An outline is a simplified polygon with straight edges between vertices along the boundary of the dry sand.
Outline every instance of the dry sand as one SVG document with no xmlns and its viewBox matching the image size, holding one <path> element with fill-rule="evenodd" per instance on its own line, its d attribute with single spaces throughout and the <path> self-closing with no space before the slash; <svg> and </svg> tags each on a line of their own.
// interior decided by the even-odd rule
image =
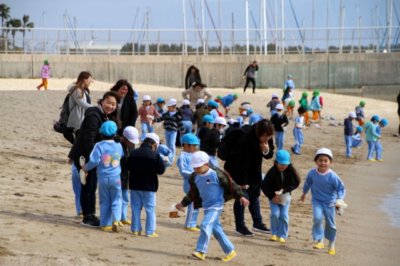
<svg viewBox="0 0 400 266">
<path fill-rule="evenodd" d="M 52 131 L 52 120 L 57 119 L 67 86 L 72 80 L 66 79 L 60 80 L 50 79 L 50 91 L 38 92 L 35 88 L 39 80 L 19 79 L 2 79 L 0 83 L 0 105 L 2 110 L 0 136 L 0 265 L 104 265 L 113 264 L 164 265 L 201 264 L 190 256 L 195 246 L 197 234 L 182 230 L 184 218 L 170 219 L 167 213 L 170 205 L 180 200 L 183 195 L 181 178 L 175 166 L 169 169 L 160 178 L 160 188 L 157 194 L 157 225 L 158 239 L 131 236 L 128 226 L 120 233 L 108 233 L 80 226 L 80 220 L 75 217 L 70 169 L 66 159 L 70 146 L 61 135 Z M 400 257 L 400 228 L 392 227 L 388 215 L 379 208 L 385 198 L 394 191 L 395 183 L 399 181 L 400 165 L 398 156 L 400 139 L 392 137 L 398 125 L 395 103 L 371 99 L 367 99 L 366 116 L 376 113 L 389 119 L 390 125 L 383 130 L 384 163 L 366 162 L 366 145 L 354 151 L 356 158 L 349 160 L 344 159 L 343 128 L 328 126 L 325 120 L 321 129 L 313 127 L 305 131 L 305 142 L 302 155 L 292 158 L 303 179 L 313 165 L 312 159 L 316 148 L 323 146 L 331 148 L 335 156 L 332 168 L 342 177 L 347 189 L 346 203 L 350 204 L 344 215 L 336 218 L 338 231 L 336 256 L 329 256 L 325 251 L 313 251 L 311 237 L 312 215 L 309 195 L 306 203 L 298 202 L 302 189 L 294 191 L 290 215 L 290 234 L 286 246 L 268 241 L 269 235 L 258 234 L 252 238 L 244 238 L 235 235 L 232 202 L 227 203 L 222 218 L 224 228 L 239 254 L 230 264 L 237 265 L 398 265 Z M 355 107 L 361 98 L 323 93 L 325 104 L 323 114 L 334 116 L 340 121 Z M 251 101 L 256 112 L 267 115 L 265 104 L 275 90 L 258 90 L 256 94 L 244 94 L 239 89 L 240 100 L 234 104 L 232 111 L 244 100 Z M 153 96 L 175 97 L 179 100 L 182 89 L 142 85 L 136 85 L 140 95 L 147 93 Z M 219 258 L 224 254 L 214 238 L 207 254 L 206 264 L 220 264 Z M 92 87 L 94 100 L 112 85 L 96 81 Z M 263 194 L 261 203 L 264 220 L 269 226 L 269 204 Z M 286 148 L 293 144 L 292 127 L 291 123 L 287 132 Z M 215 95 L 223 95 L 230 91 L 221 89 L 209 89 Z M 267 171 L 273 163 L 269 160 L 263 162 L 263 172 Z M 251 227 L 250 214 L 246 212 L 247 223 Z M 296 90 L 297 100 L 302 91 Z"/>
</svg>

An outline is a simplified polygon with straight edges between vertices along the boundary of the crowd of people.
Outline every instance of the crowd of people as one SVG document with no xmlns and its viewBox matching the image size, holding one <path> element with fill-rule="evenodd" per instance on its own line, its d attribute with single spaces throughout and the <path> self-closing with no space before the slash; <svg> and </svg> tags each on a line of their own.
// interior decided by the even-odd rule
<svg viewBox="0 0 400 266">
<path fill-rule="evenodd" d="M 213 97 L 201 80 L 199 69 L 192 65 L 187 72 L 181 105 L 173 98 L 166 100 L 160 97 L 153 102 L 152 96 L 147 94 L 140 97 L 127 80 L 119 80 L 96 104 L 91 101 L 89 88 L 93 77 L 87 70 L 80 73 L 76 82 L 69 87 L 69 114 L 66 139 L 73 144 L 68 156 L 71 166 L 76 215 L 82 217 L 82 225 L 99 228 L 104 231 L 119 232 L 122 226 L 130 226 L 132 234 L 158 238 L 156 230 L 156 195 L 159 183 L 158 176 L 163 174 L 167 167 L 176 167 L 181 175 L 184 198 L 175 207 L 183 212 L 187 206 L 186 222 L 182 226 L 185 230 L 200 233 L 193 257 L 205 260 L 210 239 L 213 234 L 225 253 L 222 261 L 229 261 L 237 255 L 234 246 L 224 232 L 219 218 L 227 200 L 234 199 L 233 212 L 235 220 L 235 233 L 249 238 L 256 233 L 271 234 L 269 240 L 285 244 L 288 237 L 291 192 L 299 187 L 301 179 L 291 161 L 291 155 L 300 156 L 303 142 L 303 130 L 311 125 L 319 127 L 322 119 L 323 99 L 318 90 L 314 91 L 309 104 L 307 91 L 303 93 L 299 101 L 298 116 L 294 115 L 296 103 L 294 96 L 295 84 L 291 74 L 284 84 L 283 97 L 273 94 L 267 105 L 270 112 L 270 119 L 254 112 L 249 101 L 240 104 L 238 117 L 229 116 L 230 106 L 240 97 L 236 94 Z M 336 234 L 335 213 L 341 214 L 346 205 L 343 200 L 345 195 L 345 187 L 339 176 L 330 168 L 334 157 L 330 148 L 319 148 L 315 154 L 316 167 L 310 170 L 305 179 L 301 201 L 305 200 L 307 192 L 311 190 L 313 218 L 312 235 L 315 249 L 324 249 L 324 238 L 329 240 L 328 253 L 334 256 Z M 352 158 L 352 148 L 361 146 L 363 142 L 361 134 L 365 131 L 368 148 L 367 160 L 382 161 L 381 129 L 388 125 L 387 120 L 375 115 L 366 123 L 364 113 L 365 101 L 361 101 L 354 112 L 350 112 L 344 122 L 345 153 L 347 158 Z M 270 200 L 270 229 L 265 223 L 260 210 L 260 200 L 261 192 Z M 292 154 L 284 148 L 286 129 L 290 121 L 294 121 L 293 132 L 295 143 L 291 148 Z M 251 82 L 255 93 L 255 72 L 259 69 L 255 60 L 245 71 L 246 82 L 244 90 Z M 154 123 L 163 123 L 165 145 L 154 131 Z M 261 171 L 263 159 L 274 160 L 273 165 L 264 176 Z M 245 224 L 245 211 L 248 207 L 252 220 L 252 228 Z M 100 206 L 100 219 L 96 216 L 97 188 Z M 144 231 L 141 224 L 141 212 L 144 208 L 146 215 Z M 204 209 L 203 221 L 198 221 L 199 207 Z M 136 127 L 138 117 L 140 122 L 141 135 Z M 132 218 L 128 217 L 128 204 L 131 208 Z M 182 146 L 179 155 L 176 146 Z M 221 105 L 224 110 L 224 115 L 219 109 Z M 358 126 L 353 125 L 354 120 L 358 122 Z M 325 231 L 322 225 L 325 217 Z"/>
</svg>

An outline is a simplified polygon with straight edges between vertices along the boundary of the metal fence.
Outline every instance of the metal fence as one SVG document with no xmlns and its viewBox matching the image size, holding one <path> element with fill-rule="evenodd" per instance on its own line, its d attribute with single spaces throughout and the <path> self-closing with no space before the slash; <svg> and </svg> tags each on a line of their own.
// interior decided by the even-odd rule
<svg viewBox="0 0 400 266">
<path fill-rule="evenodd" d="M 2 28 L 0 39 L 0 53 L 39 54 L 71 54 L 90 55 L 94 54 L 105 55 L 164 55 L 168 54 L 187 55 L 232 54 L 299 54 L 322 53 L 387 53 L 400 51 L 399 41 L 400 37 L 400 26 L 393 27 L 321 28 L 302 28 L 270 29 L 262 30 L 253 28 L 248 30 L 244 29 L 208 29 L 204 30 L 192 29 L 183 30 L 179 29 L 123 29 L 53 28 Z"/>
</svg>

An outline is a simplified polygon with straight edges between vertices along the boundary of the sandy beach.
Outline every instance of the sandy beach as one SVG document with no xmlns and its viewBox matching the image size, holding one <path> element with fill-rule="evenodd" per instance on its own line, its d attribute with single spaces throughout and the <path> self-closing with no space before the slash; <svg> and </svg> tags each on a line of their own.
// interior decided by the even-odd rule
<svg viewBox="0 0 400 266">
<path fill-rule="evenodd" d="M 159 178 L 160 186 L 157 196 L 157 239 L 130 235 L 130 227 L 124 227 L 121 233 L 108 233 L 80 226 L 81 220 L 75 216 L 74 199 L 71 181 L 71 166 L 66 162 L 70 144 L 52 129 L 53 120 L 58 119 L 59 109 L 65 96 L 67 87 L 74 79 L 49 79 L 49 91 L 36 91 L 39 79 L 0 79 L 0 105 L 2 109 L 0 139 L 0 265 L 208 265 L 220 264 L 223 253 L 216 240 L 212 239 L 205 263 L 194 260 L 190 254 L 194 249 L 198 235 L 183 230 L 184 217 L 174 219 L 168 217 L 169 207 L 183 198 L 182 181 L 176 166 L 171 167 Z M 303 180 L 308 171 L 314 166 L 313 158 L 315 150 L 320 147 L 330 147 L 334 153 L 332 168 L 344 181 L 347 191 L 346 202 L 349 206 L 344 215 L 336 218 L 338 231 L 335 256 L 328 255 L 326 250 L 313 250 L 311 233 L 312 217 L 310 194 L 304 204 L 299 201 L 303 184 L 292 195 L 290 215 L 289 237 L 286 245 L 268 241 L 269 235 L 257 234 L 250 239 L 235 235 L 232 202 L 227 203 L 221 219 L 225 230 L 239 255 L 229 263 L 235 265 L 399 265 L 400 231 L 398 216 L 389 216 L 382 205 L 396 190 L 400 181 L 400 162 L 399 157 L 400 139 L 392 136 L 398 128 L 397 103 L 367 98 L 365 111 L 368 118 L 375 113 L 389 120 L 389 126 L 383 130 L 384 163 L 366 162 L 367 148 L 365 144 L 359 149 L 354 149 L 355 159 L 346 160 L 342 126 L 329 126 L 327 121 L 323 121 L 321 128 L 312 127 L 304 131 L 305 141 L 301 156 L 292 157 L 294 166 L 298 169 Z M 362 98 L 358 97 L 330 94 L 322 92 L 324 103 L 323 116 L 332 116 L 341 122 Z M 256 94 L 244 93 L 238 88 L 239 100 L 232 105 L 233 115 L 237 115 L 237 108 L 242 101 L 251 101 L 254 111 L 269 117 L 266 105 L 273 92 L 281 94 L 280 89 L 257 90 Z M 182 88 L 172 88 L 134 84 L 140 95 L 149 94 L 153 97 L 174 97 L 181 101 Z M 96 81 L 91 85 L 92 101 L 100 97 L 112 84 Z M 263 194 L 261 201 L 263 220 L 269 226 L 269 203 Z M 293 142 L 292 123 L 288 126 L 285 148 L 289 149 Z M 229 94 L 232 90 L 209 88 L 213 96 Z M 272 160 L 263 160 L 263 173 L 273 165 Z M 251 229 L 250 213 L 246 211 L 246 221 Z M 298 100 L 303 90 L 296 88 L 295 96 Z M 164 139 L 161 126 L 157 126 L 156 131 Z M 398 213 L 399 205 L 393 206 Z"/>
</svg>

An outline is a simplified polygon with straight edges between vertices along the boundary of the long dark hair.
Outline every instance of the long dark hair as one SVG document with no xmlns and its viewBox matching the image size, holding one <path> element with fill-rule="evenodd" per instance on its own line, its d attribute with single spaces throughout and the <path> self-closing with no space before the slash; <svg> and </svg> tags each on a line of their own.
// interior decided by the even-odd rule
<svg viewBox="0 0 400 266">
<path fill-rule="evenodd" d="M 84 80 L 89 78 L 92 77 L 91 73 L 87 71 L 82 71 L 78 76 L 77 80 L 74 84 L 74 86 L 72 90 L 71 89 L 71 93 L 76 90 L 78 89 L 81 94 L 80 93 L 79 97 L 82 98 L 84 94 L 84 91 L 87 91 L 88 94 L 90 94 L 90 91 L 88 87 L 84 87 L 83 84 L 83 82 Z"/>
<path fill-rule="evenodd" d="M 268 136 L 272 136 L 274 133 L 274 127 L 270 120 L 266 119 L 263 119 L 261 120 L 255 124 L 255 132 L 257 137 L 259 138 L 264 135 L 267 134 Z"/>
<path fill-rule="evenodd" d="M 201 82 L 200 70 L 196 67 L 193 65 L 191 65 L 188 69 L 186 73 L 185 80 L 185 89 L 187 89 L 193 84 L 188 84 L 188 81 L 191 74 L 191 70 L 194 69 L 195 71 L 196 82 L 202 83 Z"/>
<path fill-rule="evenodd" d="M 128 95 L 131 99 L 133 97 L 134 93 L 132 86 L 128 81 L 124 79 L 121 79 L 116 82 L 116 84 L 109 90 L 112 91 L 117 92 L 121 87 L 126 86 L 127 86 L 128 90 L 127 97 Z"/>
</svg>

